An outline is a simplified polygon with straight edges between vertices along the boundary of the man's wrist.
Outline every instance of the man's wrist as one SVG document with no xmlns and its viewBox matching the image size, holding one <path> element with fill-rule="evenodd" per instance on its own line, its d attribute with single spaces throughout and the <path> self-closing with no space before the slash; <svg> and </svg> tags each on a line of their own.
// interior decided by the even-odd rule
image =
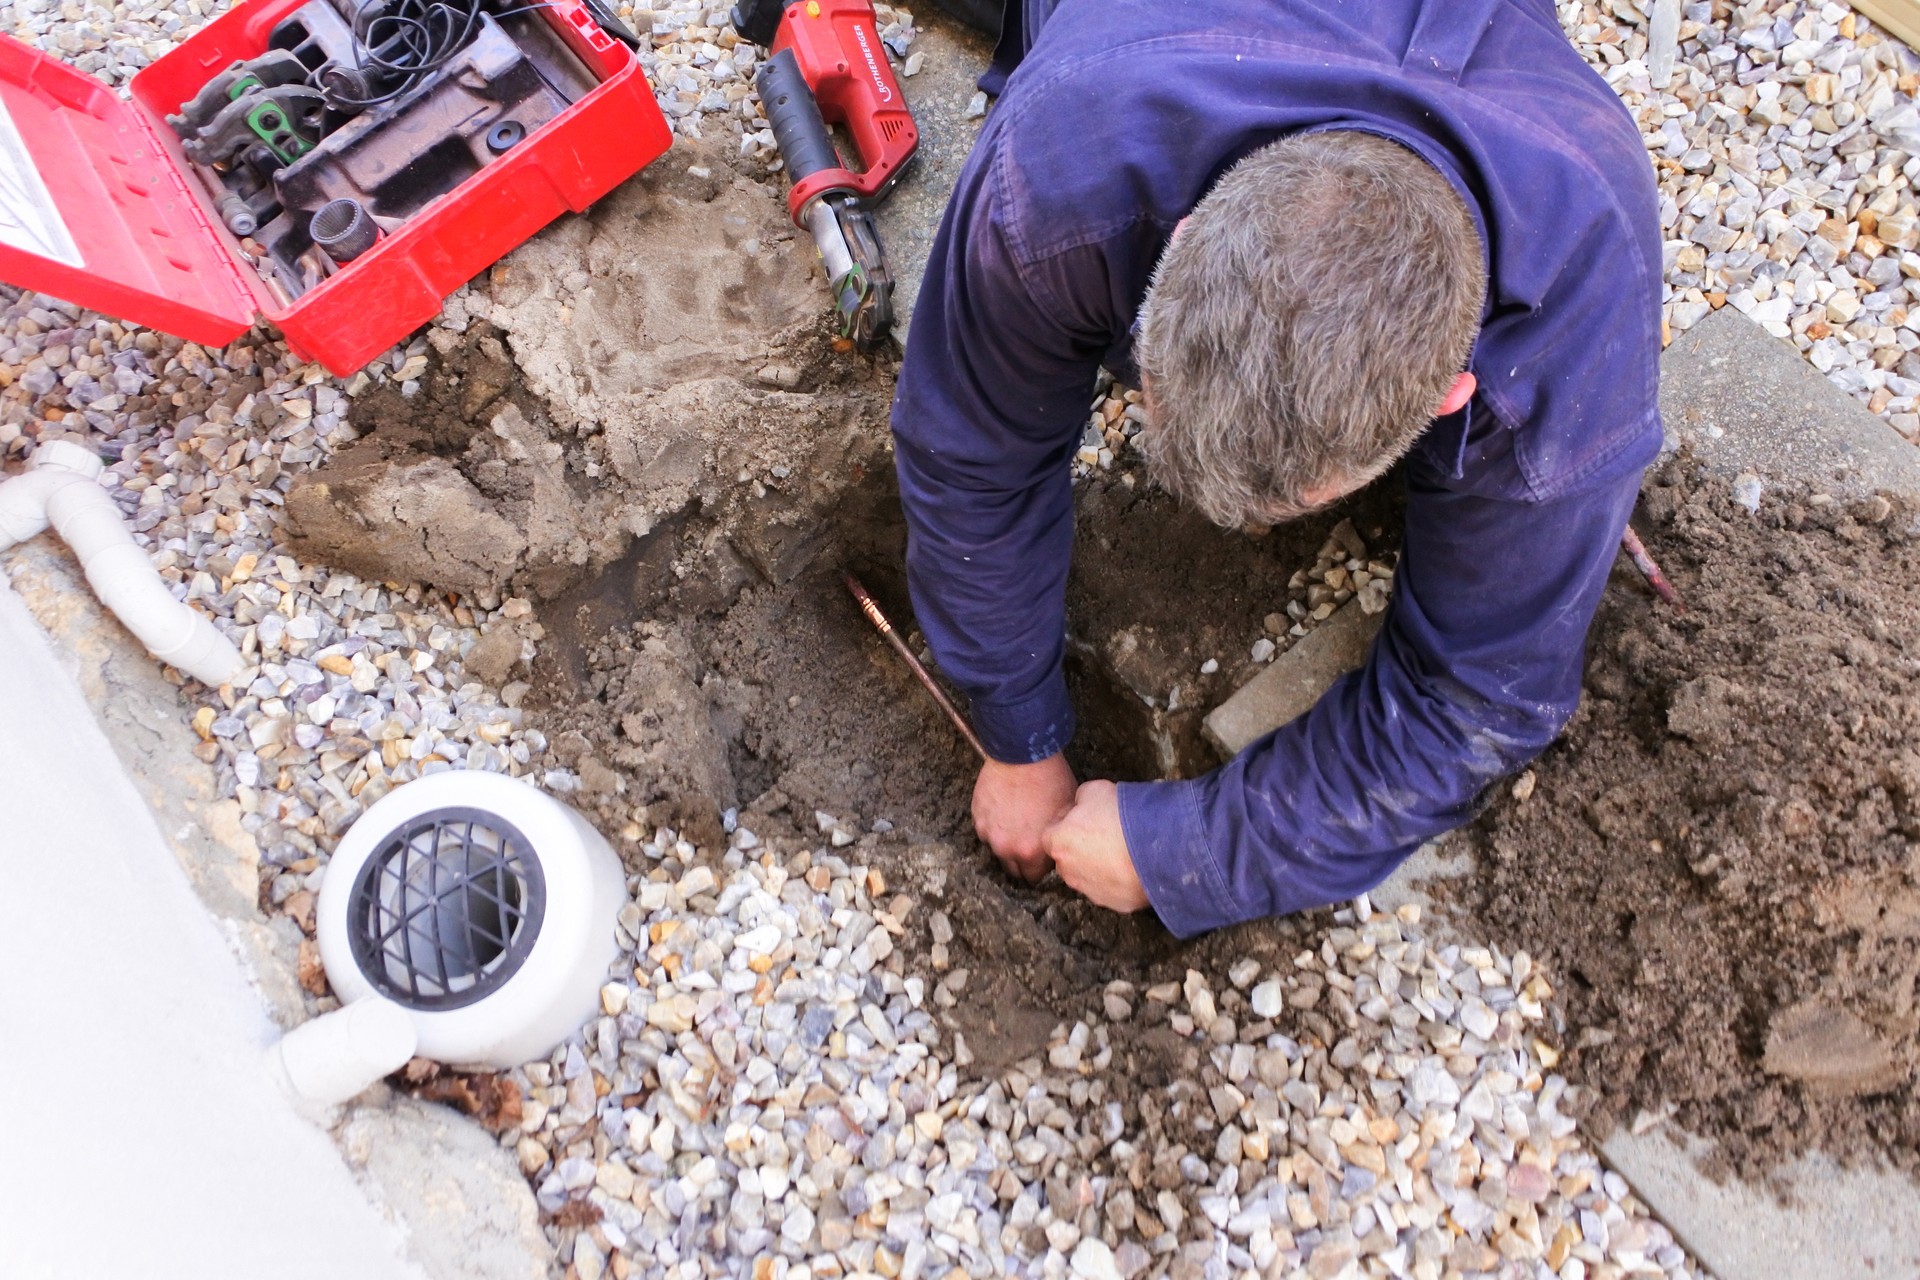
<svg viewBox="0 0 1920 1280">
<path fill-rule="evenodd" d="M 1161 922 L 1177 936 L 1185 939 L 1254 915 L 1234 902 L 1208 840 L 1200 800 L 1206 778 L 1182 781 L 1118 784 L 1118 801 L 1123 838 L 1135 872 Z"/>
<path fill-rule="evenodd" d="M 990 759 L 1007 764 L 1035 763 L 1060 754 L 1070 740 L 1076 725 L 1063 674 L 1057 667 L 1033 694 L 1013 702 L 996 702 L 977 699 L 970 705 L 970 720 Z"/>
<path fill-rule="evenodd" d="M 1065 763 L 1063 753 L 1057 752 L 1041 759 L 1030 761 L 1006 761 L 989 758 L 983 768 L 990 771 L 1006 773 L 1012 776 L 1037 776 L 1057 770 Z"/>
</svg>

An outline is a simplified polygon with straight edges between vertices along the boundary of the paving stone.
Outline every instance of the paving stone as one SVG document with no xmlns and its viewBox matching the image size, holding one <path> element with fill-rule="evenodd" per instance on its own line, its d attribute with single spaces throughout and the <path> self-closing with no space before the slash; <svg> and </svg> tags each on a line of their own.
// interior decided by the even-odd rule
<svg viewBox="0 0 1920 1280">
<path fill-rule="evenodd" d="M 1381 620 L 1380 615 L 1368 615 L 1357 607 L 1342 608 L 1308 634 L 1207 717 L 1203 728 L 1209 741 L 1229 757 L 1236 754 L 1247 745 L 1310 709 L 1329 685 L 1342 674 L 1362 664 Z"/>
<path fill-rule="evenodd" d="M 1829 486 L 1840 496 L 1858 496 L 1884 487 L 1920 494 L 1920 451 L 1810 365 L 1794 348 L 1732 308 L 1723 308 L 1675 340 L 1662 359 L 1661 405 L 1671 444 L 1690 445 L 1712 469 L 1732 477 L 1744 473 Z"/>
<path fill-rule="evenodd" d="M 1695 1156 L 1707 1155 L 1706 1143 L 1663 1127 L 1637 1136 L 1623 1127 L 1599 1147 L 1601 1155 L 1719 1280 L 1835 1280 L 1839 1277 L 1920 1276 L 1920 1187 L 1903 1175 L 1877 1170 L 1842 1170 L 1825 1156 L 1808 1156 L 1779 1171 L 1778 1185 L 1792 1189 L 1793 1203 L 1783 1204 L 1770 1187 L 1717 1181 L 1703 1172 Z"/>
</svg>

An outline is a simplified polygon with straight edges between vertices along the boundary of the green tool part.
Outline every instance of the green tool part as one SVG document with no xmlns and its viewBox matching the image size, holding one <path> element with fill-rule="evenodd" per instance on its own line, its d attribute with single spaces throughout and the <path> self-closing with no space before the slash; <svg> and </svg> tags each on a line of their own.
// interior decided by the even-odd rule
<svg viewBox="0 0 1920 1280">
<path fill-rule="evenodd" d="M 303 136 L 293 127 L 293 123 L 279 104 L 268 101 L 249 111 L 245 119 L 252 130 L 280 161 L 289 165 L 314 147 L 314 140 Z"/>
</svg>

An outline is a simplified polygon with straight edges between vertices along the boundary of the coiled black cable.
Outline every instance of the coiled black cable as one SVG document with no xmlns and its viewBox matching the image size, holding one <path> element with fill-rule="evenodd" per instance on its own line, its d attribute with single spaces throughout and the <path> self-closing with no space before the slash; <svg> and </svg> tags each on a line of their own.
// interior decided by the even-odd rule
<svg viewBox="0 0 1920 1280">
<path fill-rule="evenodd" d="M 354 18 L 355 71 L 397 81 L 394 87 L 380 94 L 364 98 L 349 97 L 328 89 L 330 100 L 336 107 L 357 110 L 380 105 L 405 95 L 435 71 L 456 57 L 476 33 L 482 13 L 480 0 L 399 0 L 376 11 L 372 4 L 361 8 Z"/>
<path fill-rule="evenodd" d="M 370 69 L 381 78 L 398 77 L 397 86 L 377 96 L 361 98 L 340 93 L 337 86 L 319 85 L 334 108 L 359 111 L 400 98 L 461 52 L 480 26 L 483 0 L 401 0 L 375 14 L 371 4 L 361 8 L 354 19 L 355 69 L 365 80 Z M 607 32 L 637 51 L 640 38 L 623 24 L 603 0 L 585 0 L 589 11 Z M 529 3 L 494 13 L 496 19 L 557 7 L 550 3 Z M 316 73 L 324 78 L 330 66 Z"/>
</svg>

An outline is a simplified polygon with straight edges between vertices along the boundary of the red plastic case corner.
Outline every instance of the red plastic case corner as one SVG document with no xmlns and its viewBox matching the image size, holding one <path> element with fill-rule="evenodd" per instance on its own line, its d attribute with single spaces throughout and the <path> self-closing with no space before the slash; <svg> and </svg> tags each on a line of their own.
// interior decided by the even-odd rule
<svg viewBox="0 0 1920 1280">
<path fill-rule="evenodd" d="M 165 121 L 221 69 L 265 52 L 272 27 L 308 0 L 245 0 L 134 77 L 129 103 L 98 81 L 9 37 L 0 36 L 0 279 L 207 345 L 225 345 L 262 315 L 280 329 L 295 352 L 343 375 L 352 373 L 438 314 L 444 298 L 564 212 L 580 212 L 669 149 L 672 134 L 633 51 L 603 31 L 578 0 L 553 0 L 542 15 L 601 83 L 554 119 L 288 306 L 278 304 L 213 212 L 213 201 Z"/>
</svg>

